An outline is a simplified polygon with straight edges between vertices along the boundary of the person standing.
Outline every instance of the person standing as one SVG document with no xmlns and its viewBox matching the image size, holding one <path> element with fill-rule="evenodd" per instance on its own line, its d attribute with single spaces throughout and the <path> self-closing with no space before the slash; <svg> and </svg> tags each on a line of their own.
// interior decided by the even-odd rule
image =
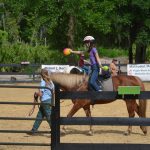
<svg viewBox="0 0 150 150">
<path fill-rule="evenodd" d="M 118 75 L 118 69 L 116 65 L 118 61 L 116 60 L 118 59 L 113 59 L 111 63 L 110 64 L 110 68 L 111 76 L 115 76 Z"/>
<path fill-rule="evenodd" d="M 36 92 L 35 91 L 35 96 L 40 97 L 41 102 L 38 113 L 37 114 L 36 119 L 33 125 L 32 130 L 27 134 L 32 135 L 33 135 L 37 132 L 39 127 L 42 122 L 42 121 L 45 116 L 48 123 L 50 128 L 51 128 L 51 106 L 50 106 L 53 96 L 54 89 L 54 85 L 52 81 L 51 80 L 47 82 L 42 78 L 41 81 L 40 85 L 41 87 L 45 87 L 49 88 L 49 89 L 43 88 L 38 90 L 40 91 Z M 41 72 L 45 72 L 45 73 L 48 77 L 48 70 L 44 69 L 42 69 Z M 50 88 L 52 90 L 49 90 Z"/>
</svg>

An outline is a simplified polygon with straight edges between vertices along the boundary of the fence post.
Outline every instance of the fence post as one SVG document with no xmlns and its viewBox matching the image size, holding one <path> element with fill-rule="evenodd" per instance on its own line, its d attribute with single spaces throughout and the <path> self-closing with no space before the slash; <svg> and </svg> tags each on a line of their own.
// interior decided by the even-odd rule
<svg viewBox="0 0 150 150">
<path fill-rule="evenodd" d="M 60 93 L 60 89 L 59 86 L 55 84 L 55 106 L 52 107 L 51 123 L 51 150 L 57 150 L 60 143 L 60 95 L 59 97 Z"/>
</svg>

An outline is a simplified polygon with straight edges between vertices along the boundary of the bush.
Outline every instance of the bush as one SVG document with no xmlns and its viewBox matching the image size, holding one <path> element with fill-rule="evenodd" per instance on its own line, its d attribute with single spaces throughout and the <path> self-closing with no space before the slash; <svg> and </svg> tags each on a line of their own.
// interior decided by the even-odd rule
<svg viewBox="0 0 150 150">
<path fill-rule="evenodd" d="M 72 64 L 76 64 L 76 63 L 79 59 L 78 55 L 73 54 L 68 56 L 64 56 L 62 51 L 49 49 L 48 47 L 42 46 L 38 46 L 34 47 L 24 43 L 16 43 L 12 44 L 8 43 L 9 44 L 1 45 L 0 48 L 0 63 L 7 64 L 19 64 L 22 62 L 27 61 L 31 63 L 32 64 L 67 64 L 71 62 Z M 127 56 L 127 51 L 119 49 L 112 49 L 98 48 L 98 51 L 101 57 L 110 57 L 112 58 L 120 56 Z M 1 71 L 8 71 L 12 70 L 15 71 L 18 69 L 10 68 L 1 68 Z M 87 58 L 89 57 L 88 55 Z"/>
<path fill-rule="evenodd" d="M 51 50 L 47 47 L 41 46 L 34 47 L 24 43 L 15 43 L 10 45 L 9 43 L 6 45 L 1 45 L 0 48 L 0 63 L 7 64 L 19 64 L 22 62 L 27 61 L 31 63 L 32 64 L 63 64 L 67 63 L 67 57 L 65 57 L 64 58 L 63 53 L 59 52 L 61 51 L 55 50 Z M 16 68 L 4 67 L 6 68 L 0 68 L 1 71 L 18 71 Z M 22 70 L 18 70 L 20 71 Z"/>
<path fill-rule="evenodd" d="M 8 33 L 6 31 L 0 30 L 0 46 L 1 46 L 6 43 L 7 43 L 8 39 Z"/>
<path fill-rule="evenodd" d="M 99 55 L 102 57 L 114 58 L 120 56 L 118 57 L 123 56 L 128 56 L 128 51 L 126 50 L 114 48 L 113 49 L 109 49 L 101 48 L 102 47 L 98 48 Z"/>
</svg>

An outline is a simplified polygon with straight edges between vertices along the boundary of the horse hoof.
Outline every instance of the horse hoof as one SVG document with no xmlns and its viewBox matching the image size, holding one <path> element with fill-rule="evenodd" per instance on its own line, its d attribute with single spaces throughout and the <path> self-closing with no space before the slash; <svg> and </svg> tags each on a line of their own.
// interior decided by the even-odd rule
<svg viewBox="0 0 150 150">
<path fill-rule="evenodd" d="M 61 128 L 62 134 L 67 134 L 69 131 L 67 127 L 65 126 L 64 126 Z"/>
<path fill-rule="evenodd" d="M 145 127 L 140 127 L 144 134 L 145 135 L 147 135 L 147 128 Z"/>
<path fill-rule="evenodd" d="M 143 131 L 144 135 L 146 136 L 147 135 L 147 131 Z"/>
<path fill-rule="evenodd" d="M 94 135 L 93 131 L 89 131 L 88 134 L 89 136 L 93 136 Z"/>
<path fill-rule="evenodd" d="M 130 135 L 132 133 L 128 131 L 125 131 L 124 134 L 126 136 Z"/>
<path fill-rule="evenodd" d="M 66 135 L 66 131 L 65 130 L 61 130 L 60 134 L 61 132 L 61 135 Z"/>
</svg>

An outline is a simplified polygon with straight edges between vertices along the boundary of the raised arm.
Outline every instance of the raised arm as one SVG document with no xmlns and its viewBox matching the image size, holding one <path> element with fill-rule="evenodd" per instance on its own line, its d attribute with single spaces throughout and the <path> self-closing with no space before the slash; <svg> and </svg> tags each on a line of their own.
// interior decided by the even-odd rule
<svg viewBox="0 0 150 150">
<path fill-rule="evenodd" d="M 84 51 L 76 51 L 70 50 L 71 53 L 78 54 L 84 54 Z"/>
</svg>

